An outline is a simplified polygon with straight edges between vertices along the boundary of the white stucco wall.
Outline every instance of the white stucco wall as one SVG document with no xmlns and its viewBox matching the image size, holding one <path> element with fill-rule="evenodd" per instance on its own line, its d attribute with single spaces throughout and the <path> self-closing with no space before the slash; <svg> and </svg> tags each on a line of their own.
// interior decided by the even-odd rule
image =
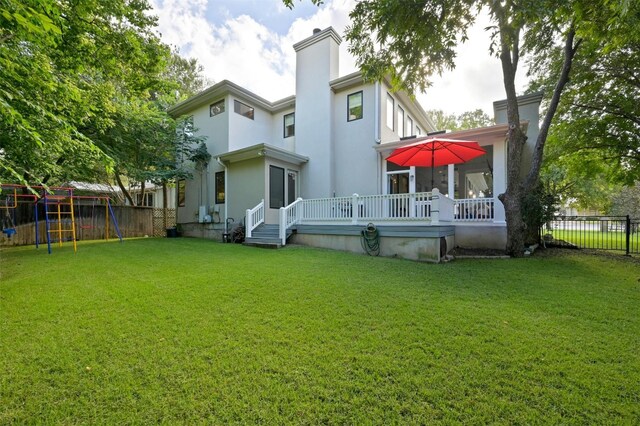
<svg viewBox="0 0 640 426">
<path fill-rule="evenodd" d="M 374 100 L 375 88 L 373 84 L 352 87 L 336 93 L 333 100 L 334 122 L 334 149 L 335 185 L 333 191 L 338 196 L 346 196 L 354 193 L 365 194 L 373 194 L 377 193 L 379 171 L 377 163 L 377 154 L 374 148 L 375 143 L 375 104 Z M 363 91 L 363 119 L 347 121 L 347 96 L 354 93 Z"/>
<path fill-rule="evenodd" d="M 230 96 L 229 101 L 229 144 L 228 151 L 233 151 L 254 145 L 260 143 L 271 143 L 273 122 L 273 118 L 271 113 L 260 108 L 250 102 L 250 101 Z M 254 108 L 254 120 L 234 112 L 234 104 L 236 99 L 244 104 Z"/>
<path fill-rule="evenodd" d="M 422 136 L 426 136 L 427 133 L 435 130 L 417 114 L 412 110 L 414 109 L 409 103 L 406 96 L 402 96 L 398 93 L 392 93 L 386 83 L 380 85 L 380 91 L 381 113 L 380 117 L 381 131 L 381 143 L 397 141 L 402 137 L 400 134 L 400 128 L 398 124 L 398 106 L 404 110 L 404 116 L 406 136 L 412 136 L 416 135 L 416 126 L 420 128 Z M 387 126 L 387 104 L 388 94 L 394 99 L 394 109 L 393 113 L 394 127 L 392 129 Z M 408 118 L 413 119 L 413 128 L 411 133 L 408 128 Z"/>
<path fill-rule="evenodd" d="M 200 205 L 206 205 L 208 214 L 215 209 L 215 172 L 225 170 L 215 161 L 215 157 L 229 150 L 229 111 L 234 105 L 229 103 L 229 96 L 220 96 L 212 101 L 195 109 L 192 114 L 194 125 L 198 134 L 206 136 L 205 144 L 212 157 L 207 169 L 201 172 L 192 168 L 193 178 L 186 181 L 185 206 L 177 208 L 177 223 L 183 223 L 198 222 L 198 217 L 197 213 Z M 225 111 L 215 116 L 210 117 L 209 105 L 220 100 L 225 98 Z M 220 218 L 224 213 L 224 205 L 220 205 Z"/>
<path fill-rule="evenodd" d="M 284 138 L 284 116 L 295 112 L 294 108 L 290 108 L 273 114 L 272 118 L 270 144 L 296 153 L 296 147 L 295 143 L 297 131 L 297 117 L 294 118 L 295 128 L 295 132 L 294 136 Z"/>
<path fill-rule="evenodd" d="M 296 57 L 296 152 L 310 158 L 309 163 L 305 165 L 304 170 L 305 178 L 302 184 L 302 192 L 304 198 L 315 198 L 328 197 L 333 195 L 335 177 L 332 172 L 332 167 L 334 155 L 333 150 L 332 126 L 334 112 L 332 107 L 334 95 L 329 86 L 329 82 L 338 76 L 338 44 L 333 37 L 317 34 L 315 42 L 298 49 Z"/>
<path fill-rule="evenodd" d="M 529 122 L 526 133 L 527 137 L 527 142 L 523 148 L 522 161 L 523 166 L 531 163 L 532 156 L 538 134 L 539 134 L 540 114 L 539 110 L 542 97 L 542 93 L 534 93 L 527 95 L 519 96 L 518 99 L 520 118 L 521 121 L 525 120 Z M 494 115 L 496 124 L 507 123 L 506 99 L 494 102 Z M 521 177 L 525 177 L 528 172 L 529 166 L 521 168 Z"/>
<path fill-rule="evenodd" d="M 228 151 L 229 143 L 229 116 L 230 112 L 229 97 L 225 96 L 225 111 L 213 117 L 210 117 L 209 108 L 209 104 L 201 106 L 193 112 L 194 125 L 198 130 L 198 135 L 203 135 L 207 137 L 205 143 L 210 154 L 215 156 Z M 212 102 L 213 103 L 223 98 L 223 97 Z"/>
</svg>

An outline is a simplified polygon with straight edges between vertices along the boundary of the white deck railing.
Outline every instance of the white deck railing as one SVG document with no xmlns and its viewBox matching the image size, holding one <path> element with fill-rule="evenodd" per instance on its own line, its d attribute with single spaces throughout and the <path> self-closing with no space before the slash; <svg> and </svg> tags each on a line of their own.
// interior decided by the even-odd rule
<svg viewBox="0 0 640 426">
<path fill-rule="evenodd" d="M 253 230 L 259 225 L 264 222 L 265 213 L 264 202 L 263 198 L 258 205 L 251 209 L 246 209 L 246 219 L 245 232 L 247 238 L 251 238 Z"/>
<path fill-rule="evenodd" d="M 287 230 L 296 224 L 313 223 L 331 223 L 354 224 L 379 221 L 404 222 L 411 221 L 415 222 L 426 221 L 436 226 L 442 222 L 462 221 L 471 222 L 494 220 L 494 198 L 461 199 L 452 200 L 435 189 L 431 192 L 361 196 L 357 194 L 347 197 L 341 197 L 314 199 L 305 199 L 299 198 L 288 206 L 279 209 L 279 238 L 285 246 Z M 264 198 L 256 207 L 246 210 L 246 237 L 250 238 L 254 229 L 265 220 Z"/>
<path fill-rule="evenodd" d="M 286 245 L 286 234 L 288 229 L 295 224 L 300 222 L 302 213 L 302 198 L 298 198 L 297 200 L 285 207 L 280 207 L 279 226 L 279 237 L 282 245 Z"/>
<path fill-rule="evenodd" d="M 458 199 L 454 200 L 455 204 L 455 221 L 475 222 L 482 221 L 492 221 L 494 218 L 494 205 L 495 201 L 494 198 L 476 198 L 472 199 Z"/>
<path fill-rule="evenodd" d="M 432 192 L 359 196 L 357 193 L 349 197 L 342 197 L 301 200 L 301 211 L 298 217 L 298 223 L 321 222 L 356 224 L 360 222 L 381 221 L 429 221 L 433 224 L 437 224 L 441 221 L 452 221 L 454 216 L 454 202 L 436 190 Z"/>
</svg>

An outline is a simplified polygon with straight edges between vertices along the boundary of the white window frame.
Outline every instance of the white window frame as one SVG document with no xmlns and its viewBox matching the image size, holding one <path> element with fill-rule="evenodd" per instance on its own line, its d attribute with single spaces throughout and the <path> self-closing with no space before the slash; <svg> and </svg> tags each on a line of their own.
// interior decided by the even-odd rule
<svg viewBox="0 0 640 426">
<path fill-rule="evenodd" d="M 398 134 L 400 138 L 404 137 L 405 135 L 405 112 L 403 108 L 398 105 L 397 112 Z"/>
<path fill-rule="evenodd" d="M 286 138 L 295 136 L 295 114 L 293 111 L 292 113 L 286 114 L 283 117 L 283 138 Z M 291 129 L 291 133 L 287 134 L 287 127 L 289 127 L 287 124 L 287 117 L 291 117 L 293 121 L 290 125 Z"/>
<path fill-rule="evenodd" d="M 395 108 L 395 101 L 393 97 L 388 93 L 387 92 L 386 115 L 386 124 L 389 129 L 394 130 L 395 130 L 394 124 Z"/>
<path fill-rule="evenodd" d="M 249 119 L 254 120 L 255 114 L 255 108 L 240 101 L 236 99 L 234 99 L 234 112 Z M 244 107 L 248 110 L 246 112 L 242 112 L 242 107 Z"/>
<path fill-rule="evenodd" d="M 363 102 L 364 98 L 362 89 L 360 91 L 352 93 L 348 95 L 347 96 L 347 121 L 349 122 L 358 120 L 363 118 Z M 351 107 L 350 102 L 352 97 L 356 97 L 358 94 L 360 98 L 360 116 L 354 116 L 352 119 L 351 112 Z"/>
</svg>

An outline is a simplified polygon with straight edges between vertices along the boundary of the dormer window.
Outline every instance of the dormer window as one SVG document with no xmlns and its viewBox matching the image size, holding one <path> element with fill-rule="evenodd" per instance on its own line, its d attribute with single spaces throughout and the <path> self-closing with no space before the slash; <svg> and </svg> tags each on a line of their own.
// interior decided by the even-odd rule
<svg viewBox="0 0 640 426">
<path fill-rule="evenodd" d="M 225 101 L 226 100 L 222 99 L 210 105 L 209 109 L 210 113 L 210 117 L 212 117 L 224 112 L 225 110 Z"/>
<path fill-rule="evenodd" d="M 254 120 L 254 108 L 247 105 L 237 100 L 234 100 L 234 112 L 253 120 Z"/>
</svg>

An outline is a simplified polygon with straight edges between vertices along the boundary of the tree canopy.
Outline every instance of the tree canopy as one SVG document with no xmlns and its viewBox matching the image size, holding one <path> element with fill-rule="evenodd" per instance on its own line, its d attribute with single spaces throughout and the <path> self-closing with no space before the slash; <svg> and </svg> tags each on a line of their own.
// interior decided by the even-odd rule
<svg viewBox="0 0 640 426">
<path fill-rule="evenodd" d="M 619 18 L 627 25 L 620 25 L 611 35 L 612 40 L 604 40 L 597 38 L 585 38 L 582 43 L 581 54 L 575 59 L 571 78 L 558 107 L 558 113 L 550 130 L 549 143 L 555 154 L 548 157 L 550 167 L 558 167 L 566 170 L 568 175 L 578 175 L 588 179 L 605 179 L 612 184 L 619 183 L 629 185 L 640 179 L 640 105 L 637 101 L 640 96 L 640 8 L 635 3 L 628 5 L 627 13 Z M 529 90 L 552 90 L 553 82 L 562 61 L 561 52 L 553 50 L 544 61 L 534 61 L 532 80 Z"/>
<path fill-rule="evenodd" d="M 88 0 L 83 2 L 34 0 L 28 2 L 8 0 L 0 4 L 0 180 L 34 184 L 61 183 L 71 180 L 103 181 L 111 178 L 141 181 L 166 175 L 173 156 L 182 148 L 177 147 L 176 126 L 181 126 L 164 112 L 167 106 L 202 89 L 206 82 L 196 61 L 182 58 L 161 42 L 155 32 L 156 18 L 151 16 L 148 1 L 108 0 Z"/>
</svg>

